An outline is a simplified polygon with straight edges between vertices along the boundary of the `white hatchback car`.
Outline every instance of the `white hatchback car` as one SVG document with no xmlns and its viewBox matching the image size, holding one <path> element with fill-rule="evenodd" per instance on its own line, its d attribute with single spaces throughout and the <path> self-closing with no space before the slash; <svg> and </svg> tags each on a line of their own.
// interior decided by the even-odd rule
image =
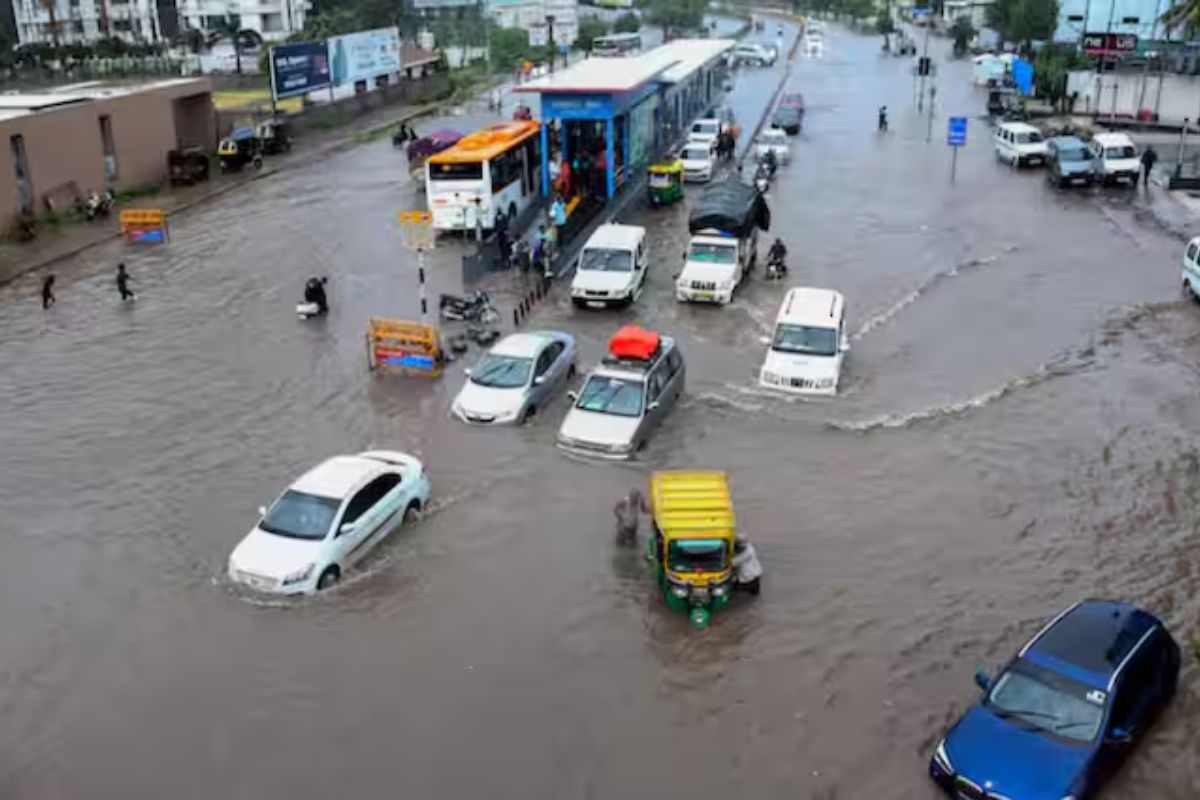
<svg viewBox="0 0 1200 800">
<path fill-rule="evenodd" d="M 755 152 L 757 160 L 762 161 L 768 152 L 773 152 L 778 164 L 787 164 L 790 160 L 790 146 L 787 134 L 781 127 L 770 127 L 760 133 L 755 142 Z"/>
<path fill-rule="evenodd" d="M 304 474 L 268 508 L 260 509 L 262 519 L 231 553 L 227 572 L 232 580 L 258 591 L 280 594 L 300 594 L 328 588 L 402 522 L 411 519 L 428 504 L 431 488 L 420 461 L 413 456 L 393 451 L 372 451 L 332 457 Z"/>
<path fill-rule="evenodd" d="M 683 165 L 683 177 L 686 182 L 707 182 L 712 180 L 716 167 L 716 155 L 713 141 L 692 140 L 687 142 L 680 153 L 680 159 Z"/>
</svg>

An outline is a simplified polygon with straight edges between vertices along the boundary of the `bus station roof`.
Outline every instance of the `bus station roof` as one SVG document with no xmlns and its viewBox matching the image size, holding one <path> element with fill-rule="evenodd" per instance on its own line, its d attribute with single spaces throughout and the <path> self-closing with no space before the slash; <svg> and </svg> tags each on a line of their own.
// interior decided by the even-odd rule
<svg viewBox="0 0 1200 800">
<path fill-rule="evenodd" d="M 515 88 L 515 91 L 545 94 L 587 93 L 592 94 L 618 94 L 633 91 L 653 80 L 659 80 L 666 83 L 677 83 L 685 79 L 701 66 L 733 47 L 734 41 L 723 39 L 678 39 L 637 56 L 625 57 L 591 57 L 568 68 Z"/>
</svg>

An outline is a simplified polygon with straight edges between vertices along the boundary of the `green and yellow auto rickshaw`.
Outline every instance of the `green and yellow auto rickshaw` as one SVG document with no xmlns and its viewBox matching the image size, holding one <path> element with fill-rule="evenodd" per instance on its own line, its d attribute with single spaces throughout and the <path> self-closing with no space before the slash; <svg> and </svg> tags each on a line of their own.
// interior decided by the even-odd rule
<svg viewBox="0 0 1200 800">
<path fill-rule="evenodd" d="M 654 164 L 648 168 L 648 201 L 653 208 L 672 204 L 682 199 L 684 195 L 683 184 L 683 175 L 684 169 L 682 161 L 678 160 L 673 162 Z"/>
<path fill-rule="evenodd" d="M 693 625 L 699 628 L 707 627 L 712 612 L 726 607 L 734 587 L 733 559 L 734 555 L 735 522 L 727 477 L 722 471 L 666 471 L 653 473 L 651 480 L 652 535 L 648 538 L 648 557 L 654 567 L 659 587 L 669 609 L 687 612 Z"/>
</svg>

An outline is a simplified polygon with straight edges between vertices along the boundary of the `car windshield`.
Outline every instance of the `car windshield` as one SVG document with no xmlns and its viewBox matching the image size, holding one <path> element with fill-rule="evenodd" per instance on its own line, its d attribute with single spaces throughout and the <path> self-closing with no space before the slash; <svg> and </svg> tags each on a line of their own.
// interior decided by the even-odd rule
<svg viewBox="0 0 1200 800">
<path fill-rule="evenodd" d="M 693 243 L 690 247 L 687 260 L 693 262 L 701 263 L 730 264 L 736 263 L 736 248 L 731 246 L 703 243 Z"/>
<path fill-rule="evenodd" d="M 1038 143 L 1043 141 L 1041 134 L 1037 132 L 1025 132 L 1021 133 L 1018 133 L 1015 138 L 1017 143 L 1022 144 L 1029 144 Z"/>
<path fill-rule="evenodd" d="M 1076 147 L 1065 148 L 1058 151 L 1060 161 L 1065 162 L 1080 162 L 1088 160 L 1087 154 L 1084 149 Z"/>
<path fill-rule="evenodd" d="M 986 705 L 995 713 L 1005 719 L 1015 720 L 1055 736 L 1079 742 L 1090 742 L 1095 738 L 1100 728 L 1105 709 L 1106 694 L 1025 661 L 1017 664 L 1000 676 L 987 696 Z"/>
<path fill-rule="evenodd" d="M 800 109 L 792 106 L 782 106 L 776 110 L 774 117 L 777 120 L 785 120 L 798 118 L 800 114 Z"/>
<path fill-rule="evenodd" d="M 700 161 L 707 160 L 710 156 L 710 149 L 705 145 L 700 147 L 688 147 L 684 149 L 682 156 L 683 160 L 690 161 Z"/>
<path fill-rule="evenodd" d="M 633 263 L 632 254 L 626 250 L 595 248 L 588 248 L 583 251 L 579 268 L 581 270 L 628 272 L 632 270 Z"/>
<path fill-rule="evenodd" d="M 784 146 L 787 142 L 785 134 L 773 133 L 772 133 L 762 135 L 760 142 L 766 146 Z"/>
<path fill-rule="evenodd" d="M 1128 159 L 1136 157 L 1136 150 L 1131 146 L 1125 146 L 1109 147 L 1105 149 L 1105 157 L 1111 159 Z"/>
<path fill-rule="evenodd" d="M 692 539 L 671 541 L 668 547 L 668 563 L 671 570 L 678 572 L 720 572 L 727 568 L 728 560 L 728 549 L 724 540 L 717 539 Z"/>
<path fill-rule="evenodd" d="M 527 383 L 532 364 L 532 359 L 518 357 L 489 354 L 472 372 L 471 381 L 478 385 L 491 388 L 515 388 L 523 386 Z"/>
<path fill-rule="evenodd" d="M 719 123 L 715 122 L 701 122 L 695 123 L 692 127 L 692 132 L 704 135 L 716 135 L 719 131 Z"/>
<path fill-rule="evenodd" d="M 291 538 L 318 540 L 324 539 L 329 532 L 340 504 L 338 500 L 299 492 L 289 489 L 273 504 L 258 525 L 261 530 L 274 534 Z"/>
<path fill-rule="evenodd" d="M 789 353 L 797 353 L 824 356 L 834 356 L 838 349 L 838 330 L 833 328 L 815 327 L 794 324 L 780 323 L 776 328 L 771 347 L 775 351 Z"/>
<path fill-rule="evenodd" d="M 627 417 L 639 417 L 641 413 L 644 388 L 641 382 L 605 376 L 591 376 L 581 392 L 576 407 L 591 412 L 604 413 Z"/>
</svg>

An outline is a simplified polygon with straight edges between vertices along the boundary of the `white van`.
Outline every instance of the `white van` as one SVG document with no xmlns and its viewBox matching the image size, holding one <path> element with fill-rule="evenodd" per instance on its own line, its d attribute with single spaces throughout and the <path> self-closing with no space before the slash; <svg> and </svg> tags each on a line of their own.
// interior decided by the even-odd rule
<svg viewBox="0 0 1200 800">
<path fill-rule="evenodd" d="M 1019 122 L 1009 122 L 998 125 L 994 138 L 995 149 L 998 157 L 1016 167 L 1036 164 L 1041 165 L 1046 163 L 1048 156 L 1048 146 L 1040 131 L 1032 125 Z"/>
<path fill-rule="evenodd" d="M 761 339 L 769 348 L 760 373 L 759 382 L 762 387 L 797 394 L 832 396 L 836 394 L 844 355 L 849 349 L 845 326 L 845 301 L 841 293 L 826 289 L 795 287 L 787 292 L 777 316 L 773 336 Z"/>
<path fill-rule="evenodd" d="M 1200 236 L 1189 241 L 1182 262 L 1182 280 L 1185 293 L 1194 299 L 1200 300 Z"/>
<path fill-rule="evenodd" d="M 1120 133 L 1099 133 L 1094 135 L 1088 146 L 1093 162 L 1093 166 L 1098 182 L 1109 183 L 1124 180 L 1129 181 L 1131 185 L 1136 185 L 1139 177 L 1140 163 L 1137 151 L 1132 141 L 1127 135 Z"/>
<path fill-rule="evenodd" d="M 647 265 L 644 227 L 611 223 L 602 225 L 591 235 L 580 254 L 571 287 L 572 302 L 578 307 L 602 308 L 611 305 L 627 305 L 637 299 L 645 285 Z"/>
</svg>

